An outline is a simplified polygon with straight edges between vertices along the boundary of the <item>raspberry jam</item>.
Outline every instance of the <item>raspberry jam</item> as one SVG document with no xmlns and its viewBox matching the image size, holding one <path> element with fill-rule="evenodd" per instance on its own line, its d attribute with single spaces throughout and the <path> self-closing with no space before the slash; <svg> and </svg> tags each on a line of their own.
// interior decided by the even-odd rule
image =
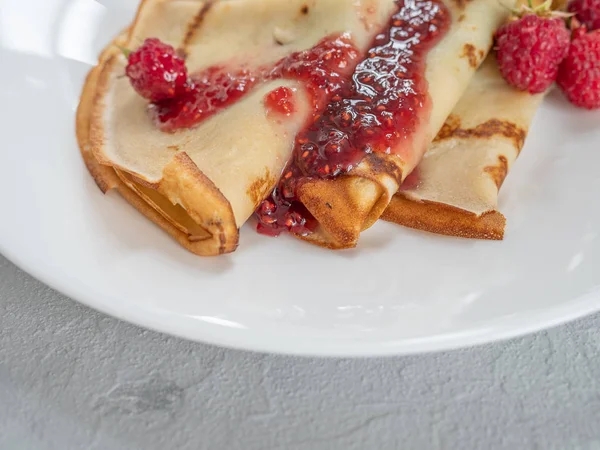
<svg viewBox="0 0 600 450">
<path fill-rule="evenodd" d="M 258 76 L 247 70 L 229 71 L 222 67 L 213 66 L 191 76 L 185 93 L 172 99 L 151 104 L 151 114 L 162 131 L 172 132 L 178 129 L 193 127 L 228 106 L 236 102 L 254 87 L 258 80 Z"/>
<path fill-rule="evenodd" d="M 294 93 L 291 88 L 283 87 L 279 87 L 268 93 L 265 97 L 264 103 L 269 115 L 289 116 L 295 112 L 294 99 Z"/>
<path fill-rule="evenodd" d="M 168 132 L 192 128 L 216 113 L 235 103 L 251 90 L 258 82 L 285 78 L 303 81 L 312 100 L 314 114 L 325 106 L 332 93 L 337 91 L 347 83 L 352 70 L 358 61 L 358 52 L 347 35 L 325 38 L 312 48 L 304 51 L 294 53 L 284 58 L 271 67 L 264 67 L 251 71 L 245 69 L 233 71 L 225 67 L 213 66 L 192 75 L 185 93 L 175 98 L 150 104 L 151 115 L 161 130 Z M 275 89 L 274 96 L 283 95 L 286 88 Z M 283 102 L 289 107 L 293 108 L 290 102 Z"/>
<path fill-rule="evenodd" d="M 349 68 L 357 56 L 340 52 L 336 64 L 326 65 L 325 70 L 313 68 L 323 61 L 311 62 L 310 58 L 314 56 L 310 51 L 288 56 L 287 61 L 280 63 L 284 68 L 300 65 L 301 71 L 283 70 L 282 76 L 298 78 L 306 82 L 315 106 L 314 116 L 296 138 L 291 160 L 283 172 L 280 182 L 269 198 L 260 205 L 256 213 L 259 222 L 257 228 L 260 233 L 275 236 L 286 230 L 303 236 L 316 230 L 316 221 L 297 199 L 296 188 L 308 178 L 330 178 L 345 174 L 359 163 L 365 155 L 372 152 L 397 153 L 410 147 L 411 138 L 427 113 L 426 106 L 428 101 L 427 84 L 424 75 L 427 52 L 437 43 L 449 28 L 450 13 L 440 0 L 396 0 L 398 8 L 385 30 L 378 34 L 364 58 L 354 69 L 351 77 L 345 78 L 337 69 Z"/>
<path fill-rule="evenodd" d="M 359 60 L 359 53 L 348 34 L 326 37 L 310 49 L 293 53 L 279 61 L 266 76 L 267 79 L 295 79 L 301 81 L 308 92 L 313 107 L 313 116 L 310 122 L 314 122 L 319 113 L 327 104 L 335 93 L 339 92 L 350 83 L 350 77 Z"/>
</svg>

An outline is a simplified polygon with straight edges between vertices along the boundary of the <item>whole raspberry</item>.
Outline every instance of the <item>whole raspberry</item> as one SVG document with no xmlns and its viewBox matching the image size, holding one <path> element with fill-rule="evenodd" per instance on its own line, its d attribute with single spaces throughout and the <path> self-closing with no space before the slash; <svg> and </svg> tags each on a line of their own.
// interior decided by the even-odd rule
<svg viewBox="0 0 600 450">
<path fill-rule="evenodd" d="M 511 21 L 501 27 L 496 34 L 497 59 L 500 71 L 507 82 L 520 90 L 527 91 L 533 94 L 544 92 L 555 81 L 559 65 L 567 54 L 570 36 L 562 18 L 547 16 L 540 16 L 533 12 L 527 12 L 524 16 Z"/>
<path fill-rule="evenodd" d="M 576 14 L 577 19 L 591 31 L 600 28 L 600 0 L 572 0 L 568 6 L 568 11 Z"/>
<path fill-rule="evenodd" d="M 573 39 L 570 45 L 568 55 L 559 68 L 557 83 L 570 101 L 577 106 L 589 109 L 600 109 L 600 29 L 586 34 L 585 26 L 575 30 Z"/>
<path fill-rule="evenodd" d="M 173 98 L 185 92 L 188 80 L 188 75 L 184 60 L 177 55 L 175 49 L 155 38 L 145 39 L 143 44 L 136 50 L 132 52 L 124 51 L 129 60 L 126 69 L 126 73 L 134 89 L 143 97 L 153 102 Z"/>
</svg>

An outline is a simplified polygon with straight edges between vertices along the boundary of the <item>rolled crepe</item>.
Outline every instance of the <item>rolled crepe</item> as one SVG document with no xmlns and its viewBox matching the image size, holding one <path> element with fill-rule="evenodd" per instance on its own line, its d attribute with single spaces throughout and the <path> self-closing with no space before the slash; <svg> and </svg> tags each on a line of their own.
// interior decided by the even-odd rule
<svg viewBox="0 0 600 450">
<path fill-rule="evenodd" d="M 463 93 L 474 73 L 486 56 L 491 46 L 495 30 L 508 16 L 507 6 L 515 5 L 513 1 L 504 4 L 491 0 L 473 0 L 469 1 L 443 0 L 451 15 L 450 27 L 445 36 L 427 55 L 425 76 L 431 108 L 420 111 L 418 127 L 410 143 L 401 142 L 398 149 L 392 149 L 392 154 L 373 153 L 369 155 L 354 169 L 346 175 L 333 180 L 325 179 L 315 179 L 302 185 L 299 191 L 300 200 L 320 223 L 316 232 L 301 238 L 329 248 L 347 248 L 356 246 L 360 232 L 370 227 L 381 215 L 405 178 L 420 161 L 426 149 Z"/>
<path fill-rule="evenodd" d="M 78 133 L 81 150 L 89 170 L 103 190 L 115 188 L 129 201 L 192 252 L 202 255 L 215 255 L 234 251 L 238 244 L 239 228 L 277 184 L 280 174 L 290 157 L 294 138 L 311 113 L 306 89 L 299 81 L 284 79 L 261 83 L 239 101 L 193 128 L 170 133 L 161 132 L 148 117 L 146 101 L 136 94 L 123 74 L 126 62 L 119 48 L 112 46 L 106 50 L 86 81 L 78 114 Z M 185 52 L 190 73 L 215 65 L 245 64 L 249 68 L 269 65 L 294 52 L 311 48 L 324 37 L 334 34 L 349 33 L 355 46 L 365 52 L 373 38 L 385 25 L 395 8 L 394 0 L 316 0 L 308 3 L 303 0 L 241 0 L 225 2 L 185 0 L 143 0 L 133 25 L 118 42 L 122 47 L 135 48 L 146 38 L 155 37 Z M 456 1 L 444 0 L 453 17 L 447 36 L 428 54 L 426 75 L 432 107 L 429 116 L 424 118 L 411 147 L 403 150 L 401 156 L 371 155 L 345 176 L 327 180 L 315 179 L 303 184 L 298 193 L 299 198 L 320 223 L 316 232 L 303 238 L 327 247 L 340 248 L 355 246 L 360 232 L 377 219 L 404 178 L 419 161 L 426 145 L 437 131 L 491 45 L 491 35 L 507 13 L 498 3 L 487 0 Z M 282 124 L 268 118 L 263 102 L 265 95 L 280 85 L 297 90 L 297 112 Z"/>
<path fill-rule="evenodd" d="M 531 121 L 543 98 L 543 94 L 534 95 L 514 89 L 505 82 L 499 73 L 494 55 L 490 55 L 474 77 L 464 95 L 448 118 L 413 175 L 394 197 L 381 218 L 409 227 L 441 234 L 482 239 L 503 239 L 506 219 L 497 209 L 498 193 L 504 180 L 523 147 Z"/>
</svg>

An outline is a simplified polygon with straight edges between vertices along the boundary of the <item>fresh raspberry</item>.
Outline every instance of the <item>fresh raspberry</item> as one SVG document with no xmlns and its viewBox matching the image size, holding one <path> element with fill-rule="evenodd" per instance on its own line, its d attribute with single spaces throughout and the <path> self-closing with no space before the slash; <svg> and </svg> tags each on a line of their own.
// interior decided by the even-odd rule
<svg viewBox="0 0 600 450">
<path fill-rule="evenodd" d="M 600 0 L 572 0 L 568 6 L 568 12 L 575 13 L 579 22 L 586 26 L 588 30 L 592 31 L 600 28 Z"/>
<path fill-rule="evenodd" d="M 496 34 L 497 59 L 500 71 L 507 82 L 520 90 L 527 91 L 533 94 L 544 92 L 555 81 L 559 65 L 565 57 L 568 51 L 570 35 L 562 19 L 557 17 L 543 17 L 533 13 L 527 13 L 522 17 L 511 21 L 500 28 Z"/>
<path fill-rule="evenodd" d="M 185 92 L 188 80 L 187 71 L 184 60 L 177 55 L 175 49 L 155 38 L 147 39 L 138 49 L 128 54 L 128 64 L 126 68 L 126 73 L 134 89 L 143 97 L 153 102 L 173 98 Z"/>
<path fill-rule="evenodd" d="M 575 30 L 573 39 L 570 45 L 568 55 L 559 68 L 557 83 L 571 102 L 579 107 L 590 109 L 600 109 L 600 29 L 586 34 L 585 26 Z"/>
</svg>

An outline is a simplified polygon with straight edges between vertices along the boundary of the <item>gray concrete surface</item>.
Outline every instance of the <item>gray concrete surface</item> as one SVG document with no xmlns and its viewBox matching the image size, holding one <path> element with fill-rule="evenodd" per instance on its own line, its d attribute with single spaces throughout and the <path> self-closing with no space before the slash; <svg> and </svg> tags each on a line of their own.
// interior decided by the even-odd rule
<svg viewBox="0 0 600 450">
<path fill-rule="evenodd" d="M 504 343 L 433 355 L 372 359 L 313 359 L 253 354 L 202 345 L 147 331 L 95 312 L 68 299 L 39 283 L 0 256 L 0 450 L 92 449 L 97 450 L 167 449 L 214 450 L 327 450 L 544 449 L 600 449 L 600 315 L 596 315 L 562 327 Z"/>
</svg>

